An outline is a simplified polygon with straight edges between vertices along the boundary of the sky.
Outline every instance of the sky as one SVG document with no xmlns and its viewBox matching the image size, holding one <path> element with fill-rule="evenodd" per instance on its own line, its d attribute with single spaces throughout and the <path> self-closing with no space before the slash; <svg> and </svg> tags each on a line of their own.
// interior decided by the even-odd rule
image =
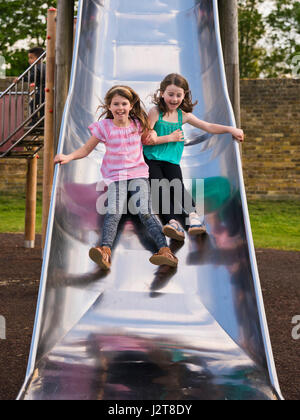
<svg viewBox="0 0 300 420">
<path fill-rule="evenodd" d="M 272 10 L 272 6 L 274 5 L 274 0 L 265 0 L 259 7 L 259 11 L 265 16 Z"/>
</svg>

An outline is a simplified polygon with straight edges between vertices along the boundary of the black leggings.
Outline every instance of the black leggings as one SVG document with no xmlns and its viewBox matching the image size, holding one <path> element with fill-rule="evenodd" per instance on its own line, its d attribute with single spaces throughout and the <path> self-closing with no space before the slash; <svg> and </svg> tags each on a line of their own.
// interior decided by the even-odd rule
<svg viewBox="0 0 300 420">
<path fill-rule="evenodd" d="M 181 216 L 185 216 L 196 211 L 196 204 L 191 196 L 184 186 L 182 172 L 180 166 L 166 161 L 148 160 L 145 156 L 145 161 L 149 168 L 149 176 L 151 184 L 152 194 L 152 202 L 155 212 L 158 213 L 163 223 L 166 224 L 172 219 L 177 219 Z M 155 180 L 159 181 L 166 180 L 170 182 L 175 181 L 176 186 L 175 188 L 173 182 L 173 188 L 165 189 L 160 181 L 158 192 L 156 187 Z M 169 196 L 171 200 L 166 200 Z M 168 182 L 166 186 L 170 186 Z M 157 203 L 157 198 L 160 201 Z"/>
</svg>

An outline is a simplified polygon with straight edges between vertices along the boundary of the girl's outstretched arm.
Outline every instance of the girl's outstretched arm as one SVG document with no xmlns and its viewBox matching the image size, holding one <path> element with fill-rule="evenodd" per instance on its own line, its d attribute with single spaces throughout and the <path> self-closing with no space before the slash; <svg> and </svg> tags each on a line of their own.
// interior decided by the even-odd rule
<svg viewBox="0 0 300 420">
<path fill-rule="evenodd" d="M 70 154 L 69 155 L 59 154 L 54 158 L 54 163 L 57 164 L 66 164 L 73 160 L 76 160 L 84 158 L 88 156 L 95 148 L 99 143 L 99 140 L 94 136 L 92 136 L 83 146 Z"/>
<path fill-rule="evenodd" d="M 244 134 L 243 130 L 230 126 L 209 123 L 201 120 L 191 113 L 188 113 L 184 114 L 184 123 L 188 123 L 195 127 L 212 134 L 221 134 L 230 133 L 237 140 L 241 142 L 245 141 L 244 140 Z"/>
</svg>

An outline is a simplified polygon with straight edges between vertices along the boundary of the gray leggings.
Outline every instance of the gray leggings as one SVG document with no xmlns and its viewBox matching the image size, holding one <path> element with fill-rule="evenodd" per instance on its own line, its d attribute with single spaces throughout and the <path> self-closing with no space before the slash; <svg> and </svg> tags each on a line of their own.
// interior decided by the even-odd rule
<svg viewBox="0 0 300 420">
<path fill-rule="evenodd" d="M 129 213 L 133 215 L 138 215 L 150 236 L 154 241 L 158 249 L 167 246 L 166 238 L 162 232 L 161 226 L 155 216 L 151 212 L 150 189 L 149 179 L 141 178 L 114 182 L 109 185 L 107 194 L 108 196 L 108 209 L 105 215 L 103 228 L 103 232 L 101 246 L 106 246 L 112 248 L 115 239 L 117 234 L 117 229 L 123 214 Z M 128 192 L 130 197 L 128 202 Z"/>
</svg>

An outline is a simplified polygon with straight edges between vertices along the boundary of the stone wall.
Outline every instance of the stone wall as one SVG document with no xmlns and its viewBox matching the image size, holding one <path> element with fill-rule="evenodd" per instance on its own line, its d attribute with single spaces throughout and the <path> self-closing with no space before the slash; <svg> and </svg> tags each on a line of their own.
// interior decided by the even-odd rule
<svg viewBox="0 0 300 420">
<path fill-rule="evenodd" d="M 246 140 L 243 146 L 243 163 L 245 182 L 248 199 L 300 199 L 300 79 L 260 79 L 256 80 L 241 80 L 241 102 L 242 126 L 246 135 Z"/>
</svg>

